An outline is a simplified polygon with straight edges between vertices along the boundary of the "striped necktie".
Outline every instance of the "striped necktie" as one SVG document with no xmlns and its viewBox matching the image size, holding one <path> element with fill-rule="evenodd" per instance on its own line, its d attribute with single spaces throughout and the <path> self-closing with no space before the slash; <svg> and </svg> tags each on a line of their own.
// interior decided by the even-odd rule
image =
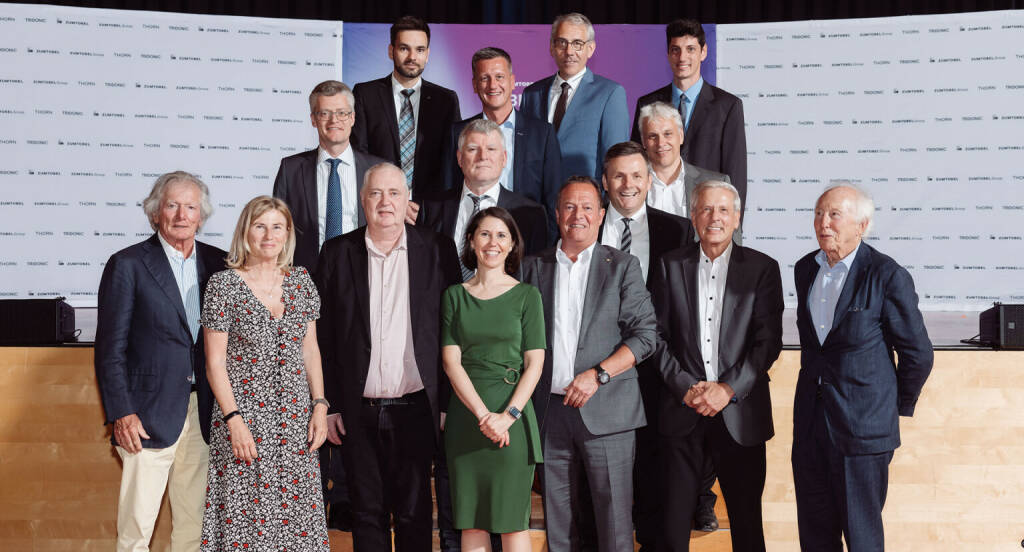
<svg viewBox="0 0 1024 552">
<path fill-rule="evenodd" d="M 405 89 L 400 92 L 404 97 L 401 109 L 399 121 L 400 153 L 402 169 L 406 176 L 407 184 L 411 189 L 413 179 L 415 151 L 416 147 L 415 124 L 410 96 L 415 93 L 415 89 Z"/>
<path fill-rule="evenodd" d="M 624 227 L 621 238 L 619 250 L 629 254 L 632 240 L 630 225 L 632 218 L 625 217 L 621 219 Z"/>
<path fill-rule="evenodd" d="M 480 210 L 480 206 L 482 197 L 469 192 L 467 195 L 473 202 L 473 209 L 467 221 L 467 227 L 472 220 Z M 463 281 L 467 281 L 474 275 L 475 271 L 468 268 L 463 264 L 460 257 L 460 265 L 462 273 Z M 468 243 L 463 246 L 468 248 Z"/>
</svg>

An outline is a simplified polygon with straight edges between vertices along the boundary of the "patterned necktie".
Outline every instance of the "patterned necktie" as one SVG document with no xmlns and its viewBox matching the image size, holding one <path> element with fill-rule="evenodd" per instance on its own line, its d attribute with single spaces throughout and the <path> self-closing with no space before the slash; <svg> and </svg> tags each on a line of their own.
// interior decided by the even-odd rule
<svg viewBox="0 0 1024 552">
<path fill-rule="evenodd" d="M 327 187 L 326 214 L 324 237 L 325 241 L 342 234 L 342 206 L 341 183 L 338 171 L 338 167 L 341 161 L 338 159 L 326 159 L 330 166 Z"/>
<path fill-rule="evenodd" d="M 400 92 L 404 97 L 401 109 L 399 121 L 400 152 L 401 166 L 406 176 L 407 184 L 411 189 L 413 179 L 414 161 L 416 145 L 415 126 L 412 105 L 410 98 L 416 89 L 405 89 Z"/>
<path fill-rule="evenodd" d="M 566 81 L 561 84 L 561 93 L 556 104 L 556 106 L 553 118 L 553 125 L 557 133 L 566 111 L 570 87 Z"/>
<path fill-rule="evenodd" d="M 468 193 L 467 196 L 473 201 L 473 209 L 467 221 L 467 226 L 476 214 L 480 211 L 481 197 L 472 193 Z M 468 268 L 463 264 L 460 257 L 460 265 L 463 277 L 463 281 L 467 281 L 474 275 L 475 271 Z"/>
<path fill-rule="evenodd" d="M 624 227 L 620 242 L 620 250 L 625 253 L 629 253 L 631 245 L 632 237 L 630 227 L 631 218 L 625 217 L 621 219 Z"/>
</svg>

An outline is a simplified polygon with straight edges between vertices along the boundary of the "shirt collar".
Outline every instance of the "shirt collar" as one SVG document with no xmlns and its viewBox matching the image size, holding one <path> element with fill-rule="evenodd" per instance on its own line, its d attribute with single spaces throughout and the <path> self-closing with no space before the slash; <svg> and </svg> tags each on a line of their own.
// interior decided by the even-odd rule
<svg viewBox="0 0 1024 552">
<path fill-rule="evenodd" d="M 663 186 L 667 186 L 668 184 L 684 183 L 685 173 L 685 162 L 684 164 L 680 158 L 680 164 L 679 171 L 675 179 L 668 183 L 664 182 L 658 177 L 656 172 L 652 169 L 650 173 L 652 180 L 652 184 L 659 184 Z"/>
<path fill-rule="evenodd" d="M 721 261 L 727 266 L 730 260 L 733 247 L 733 243 L 731 240 L 725 251 L 721 255 L 711 262 L 713 263 Z M 703 267 L 705 261 L 710 261 L 710 259 L 704 251 L 702 247 L 699 248 L 700 262 Z"/>
<path fill-rule="evenodd" d="M 685 94 L 691 104 L 695 104 L 702 88 L 704 82 L 701 76 L 696 83 L 684 91 L 679 89 L 673 83 L 672 88 L 672 94 L 673 104 L 679 106 L 680 97 Z"/>
<path fill-rule="evenodd" d="M 492 121 L 499 125 L 499 127 L 515 129 L 516 110 L 512 109 L 509 115 L 505 121 L 500 123 L 496 121 Z M 482 113 L 481 115 L 483 119 L 490 120 L 487 115 Z"/>
<path fill-rule="evenodd" d="M 368 232 L 366 232 L 364 237 L 367 248 L 371 255 L 383 258 L 388 256 L 379 250 L 374 244 Z M 392 252 L 400 250 L 407 250 L 407 233 L 404 224 L 402 234 L 398 242 Z"/>
<path fill-rule="evenodd" d="M 587 71 L 586 66 L 581 71 L 567 80 L 562 78 L 559 73 L 556 72 L 553 87 L 557 89 L 560 88 L 563 82 L 568 82 L 572 90 L 575 91 Z"/>
<path fill-rule="evenodd" d="M 501 186 L 500 182 L 496 182 L 480 196 L 481 198 L 486 197 L 491 199 L 496 204 L 497 204 Z M 462 189 L 462 198 L 465 198 L 467 194 L 473 193 L 464 182 Z"/>
<path fill-rule="evenodd" d="M 176 258 L 190 260 L 194 258 L 196 253 L 195 239 L 193 239 L 193 243 L 192 252 L 189 257 L 184 257 L 184 254 L 180 251 L 174 248 L 162 235 L 158 230 L 157 235 L 159 240 L 166 255 L 170 258 Z"/>
<path fill-rule="evenodd" d="M 837 266 L 842 264 L 846 270 L 848 272 L 851 267 L 858 252 L 861 243 L 858 243 L 854 250 L 850 252 L 847 256 L 839 260 L 836 264 Z M 819 249 L 818 253 L 816 254 L 815 259 L 820 266 L 834 269 L 836 267 L 829 267 L 826 253 L 822 250 Z"/>
<path fill-rule="evenodd" d="M 556 260 L 561 264 L 569 266 L 574 264 L 572 260 L 565 254 L 561 247 L 562 240 L 560 238 L 556 245 Z M 596 241 L 582 251 L 580 253 L 577 257 L 577 262 L 581 262 L 585 264 L 589 264 L 592 255 L 598 241 Z"/>
<path fill-rule="evenodd" d="M 397 81 L 393 73 L 390 76 L 393 94 L 397 96 L 401 94 L 401 91 L 408 88 Z M 422 77 L 418 77 L 416 82 L 412 87 L 407 87 L 419 92 L 423 81 Z"/>
<path fill-rule="evenodd" d="M 347 165 L 354 166 L 354 156 L 352 150 L 351 143 L 337 158 Z M 322 147 L 318 147 L 317 164 L 321 164 L 332 158 Z"/>
<path fill-rule="evenodd" d="M 613 223 L 617 223 L 625 217 L 620 213 L 617 210 L 613 205 L 609 204 L 609 208 L 607 212 L 607 219 L 609 224 Z M 637 212 L 636 212 L 630 217 L 632 223 L 645 223 L 647 214 L 646 209 L 646 203 L 644 203 Z"/>
</svg>

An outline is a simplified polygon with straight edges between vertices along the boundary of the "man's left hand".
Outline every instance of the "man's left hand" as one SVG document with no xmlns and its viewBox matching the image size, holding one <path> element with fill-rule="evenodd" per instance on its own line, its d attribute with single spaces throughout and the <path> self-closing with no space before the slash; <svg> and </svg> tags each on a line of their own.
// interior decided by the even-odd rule
<svg viewBox="0 0 1024 552">
<path fill-rule="evenodd" d="M 597 390 L 599 386 L 595 369 L 590 369 L 577 375 L 571 383 L 565 389 L 565 398 L 562 404 L 578 408 L 584 406 Z"/>
<path fill-rule="evenodd" d="M 691 406 L 700 414 L 706 416 L 714 416 L 728 405 L 735 393 L 727 383 L 717 382 L 707 385 L 700 395 L 693 399 Z"/>
</svg>

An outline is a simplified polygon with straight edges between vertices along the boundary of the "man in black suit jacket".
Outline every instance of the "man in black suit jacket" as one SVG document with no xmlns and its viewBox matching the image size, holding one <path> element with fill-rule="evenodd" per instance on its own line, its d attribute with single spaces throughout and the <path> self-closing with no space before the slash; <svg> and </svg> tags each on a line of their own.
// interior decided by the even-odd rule
<svg viewBox="0 0 1024 552">
<path fill-rule="evenodd" d="M 700 74 L 700 64 L 708 56 L 705 35 L 700 23 L 692 20 L 676 20 L 667 25 L 668 60 L 673 73 L 673 83 L 638 98 L 631 140 L 640 142 L 639 113 L 642 107 L 656 101 L 667 102 L 681 111 L 686 135 L 682 145 L 682 158 L 691 164 L 728 175 L 732 184 L 739 191 L 742 204 L 746 206 L 747 173 L 746 145 L 742 101 L 728 92 L 704 82 Z"/>
<path fill-rule="evenodd" d="M 352 140 L 356 147 L 397 165 L 404 170 L 415 201 L 435 196 L 443 189 L 442 158 L 444 143 L 452 124 L 461 119 L 458 97 L 454 91 L 424 80 L 421 76 L 429 57 L 430 28 L 425 22 L 416 16 L 403 16 L 391 26 L 388 56 L 394 62 L 394 72 L 380 79 L 357 84 L 354 88 L 356 116 Z M 417 205 L 411 202 L 407 220 L 411 223 L 415 222 Z M 403 114 L 409 114 L 411 126 L 408 132 L 404 132 Z"/>
<path fill-rule="evenodd" d="M 599 243 L 630 253 L 639 259 L 644 280 L 650 284 L 649 267 L 656 266 L 661 257 L 668 252 L 694 242 L 694 231 L 689 219 L 670 214 L 647 205 L 647 195 L 651 186 L 651 174 L 647 152 L 636 142 L 622 142 L 611 147 L 605 155 L 603 183 L 610 207 L 600 230 Z M 637 430 L 637 453 L 635 462 L 634 515 L 637 542 L 647 551 L 655 549 L 660 527 L 661 480 L 658 468 L 657 406 L 662 386 L 661 377 L 651 359 L 637 365 L 637 372 L 648 425 Z M 630 218 L 628 240 L 626 238 L 625 218 Z"/>
<path fill-rule="evenodd" d="M 314 271 L 321 246 L 326 240 L 350 231 L 365 224 L 365 216 L 359 201 L 359 193 L 366 170 L 384 160 L 351 147 L 350 138 L 355 118 L 355 98 L 348 86 L 339 81 L 329 80 L 316 85 L 309 97 L 311 123 L 318 131 L 319 144 L 317 148 L 283 158 L 274 183 L 273 195 L 283 200 L 291 210 L 296 233 L 294 264 Z M 337 175 L 337 189 L 332 191 L 331 171 Z M 335 193 L 340 198 L 334 212 L 328 212 L 328 205 L 334 206 Z"/>
<path fill-rule="evenodd" d="M 202 297 L 210 275 L 224 268 L 225 251 L 194 240 L 196 233 L 212 212 L 208 189 L 198 178 L 181 170 L 160 176 L 142 206 L 156 234 L 111 256 L 104 269 L 99 288 L 94 367 L 107 422 L 114 425 L 111 442 L 124 462 L 117 520 L 118 550 L 148 549 L 161 500 L 169 483 L 177 491 L 169 494 L 173 515 L 172 544 L 177 548 L 198 550 L 203 516 L 208 465 L 208 443 L 213 396 L 206 381 L 204 347 L 199 325 Z"/>
<path fill-rule="evenodd" d="M 697 506 L 706 456 L 710 456 L 718 475 L 729 516 L 733 551 L 765 551 L 760 501 L 766 476 L 766 441 L 774 435 L 768 371 L 781 352 L 783 300 L 779 263 L 760 252 L 732 243 L 732 234 L 739 225 L 740 199 L 732 185 L 711 180 L 696 187 L 691 211 L 700 243 L 666 254 L 651 274 L 651 288 L 664 341 L 657 357 L 666 390 L 659 403 L 664 510 L 661 550 L 689 551 L 690 531 L 687 523 Z"/>
<path fill-rule="evenodd" d="M 325 242 L 314 279 L 322 297 L 322 316 L 317 327 L 324 362 L 325 394 L 330 403 L 327 438 L 342 447 L 354 515 L 353 536 L 355 549 L 371 552 L 392 550 L 390 530 L 393 517 L 395 550 L 430 550 L 431 543 L 430 465 L 439 439 L 439 414 L 449 394 L 440 361 L 440 306 L 442 291 L 460 280 L 453 241 L 428 229 L 404 224 L 408 191 L 402 170 L 386 162 L 369 169 L 361 194 L 368 225 Z"/>
<path fill-rule="evenodd" d="M 561 152 L 553 126 L 546 121 L 514 109 L 511 97 L 516 83 L 509 54 L 500 48 L 486 47 L 474 53 L 472 60 L 474 89 L 482 104 L 483 112 L 453 125 L 444 156 L 445 187 L 450 190 L 462 184 L 464 176 L 455 156 L 458 150 L 457 141 L 463 130 L 472 120 L 485 118 L 499 125 L 504 140 L 508 161 L 502 172 L 502 186 L 545 206 L 548 223 L 548 236 L 552 243 L 559 236 L 555 220 L 555 205 L 561 184 Z"/>
<path fill-rule="evenodd" d="M 522 235 L 526 254 L 534 254 L 548 245 L 546 213 L 541 205 L 522 195 L 505 188 L 501 179 L 507 159 L 501 128 L 489 119 L 473 119 L 464 126 L 457 140 L 457 158 L 463 180 L 459 187 L 448 190 L 438 199 L 424 201 L 421 206 L 418 222 L 454 240 L 460 255 L 464 242 L 464 231 L 475 212 L 493 206 L 502 207 L 510 212 Z M 477 196 L 479 204 L 475 205 L 472 196 Z"/>
<path fill-rule="evenodd" d="M 842 535 L 850 552 L 885 550 L 881 513 L 887 494 L 889 464 L 899 443 L 899 416 L 912 416 L 921 390 L 932 368 L 933 354 L 910 273 L 890 258 L 861 241 L 870 228 L 875 204 L 865 192 L 847 184 L 830 187 L 816 202 L 814 226 L 820 249 L 798 260 L 794 270 L 798 302 L 797 321 L 801 346 L 801 365 L 794 402 L 794 432 L 792 458 L 801 549 L 842 552 Z"/>
</svg>

